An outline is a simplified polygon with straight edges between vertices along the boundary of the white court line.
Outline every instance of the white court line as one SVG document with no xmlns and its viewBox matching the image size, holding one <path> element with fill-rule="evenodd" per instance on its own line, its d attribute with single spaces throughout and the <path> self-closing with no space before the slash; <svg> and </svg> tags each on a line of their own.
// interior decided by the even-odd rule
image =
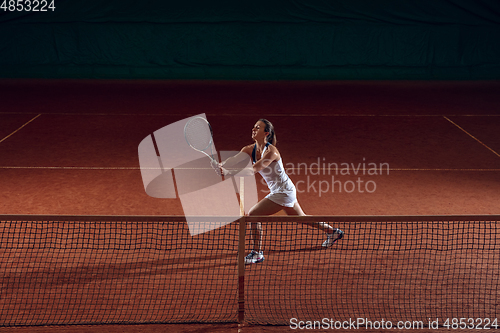
<svg viewBox="0 0 500 333">
<path fill-rule="evenodd" d="M 466 134 L 489 150 L 493 153 L 498 157 L 500 157 L 500 154 L 496 152 L 496 151 L 489 147 L 481 141 L 475 137 L 457 124 L 445 116 L 444 117 L 445 119 L 454 125 Z"/>
<path fill-rule="evenodd" d="M 131 167 L 88 167 L 66 166 L 0 166 L 0 169 L 31 169 L 64 170 L 142 170 L 163 170 L 165 169 L 149 167 L 151 168 Z M 336 168 L 285 168 L 288 171 L 298 172 L 291 175 L 306 175 L 308 172 L 315 171 L 323 172 L 318 174 L 316 173 L 313 175 L 322 175 L 338 173 L 351 173 L 355 175 L 370 175 L 365 172 L 373 172 L 374 168 L 368 169 Z M 389 171 L 451 171 L 462 172 L 464 171 L 499 172 L 500 169 L 462 168 L 390 168 L 388 169 L 384 168 L 382 172 Z M 175 168 L 173 169 L 194 170 L 200 170 L 213 169 L 211 168 Z M 375 170 L 380 174 L 380 169 L 378 168 Z"/>
<path fill-rule="evenodd" d="M 24 124 L 16 130 L 2 139 L 0 140 L 0 144 L 1 143 L 6 140 L 13 135 L 19 131 L 27 125 L 33 121 L 40 116 L 42 115 L 40 114 L 39 114 Z"/>
<path fill-rule="evenodd" d="M 450 114 L 446 115 L 440 114 L 360 114 L 338 113 L 335 114 L 331 113 L 305 114 L 265 114 L 269 117 L 500 117 L 500 114 Z M 109 113 L 80 113 L 58 112 L 51 113 L 43 113 L 39 115 L 61 115 L 68 116 L 72 115 L 77 116 L 163 116 L 193 116 L 197 114 L 175 113 L 171 113 L 167 114 L 163 113 L 146 113 L 142 114 L 134 113 L 117 113 L 113 114 Z M 223 113 L 218 114 L 212 114 L 211 117 L 239 117 L 237 116 L 246 117 L 261 117 L 263 114 L 245 114 Z M 36 113 L 9 112 L 0 112 L 0 115 L 23 115 L 34 114 Z"/>
<path fill-rule="evenodd" d="M 0 169 L 44 169 L 51 170 L 49 169 L 56 170 L 140 170 L 142 169 L 139 167 L 91 167 L 61 166 L 42 166 L 38 167 L 34 166 L 0 166 Z M 141 168 L 143 169 L 156 169 L 161 170 L 160 168 Z"/>
</svg>

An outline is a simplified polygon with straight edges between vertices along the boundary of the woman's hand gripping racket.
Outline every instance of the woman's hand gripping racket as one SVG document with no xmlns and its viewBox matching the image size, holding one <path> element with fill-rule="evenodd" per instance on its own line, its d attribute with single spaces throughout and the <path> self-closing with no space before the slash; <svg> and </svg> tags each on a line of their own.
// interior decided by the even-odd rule
<svg viewBox="0 0 500 333">
<path fill-rule="evenodd" d="M 204 154 L 211 159 L 211 165 L 216 171 L 221 169 L 219 164 L 213 157 L 213 152 L 212 148 L 213 140 L 213 132 L 211 126 L 208 121 L 204 118 L 200 117 L 194 117 L 187 122 L 185 126 L 184 131 L 185 138 L 190 147 Z M 210 154 L 207 152 L 210 147 Z"/>
</svg>

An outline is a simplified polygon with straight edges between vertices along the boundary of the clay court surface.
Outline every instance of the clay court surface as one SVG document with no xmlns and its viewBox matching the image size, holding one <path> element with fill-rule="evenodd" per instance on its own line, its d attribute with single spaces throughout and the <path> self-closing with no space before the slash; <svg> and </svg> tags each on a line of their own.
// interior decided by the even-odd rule
<svg viewBox="0 0 500 333">
<path fill-rule="evenodd" d="M 2 108 L 0 112 L 0 215 L 101 216 L 126 216 L 115 221 L 48 221 L 44 222 L 2 221 L 1 271 L 3 275 L 0 325 L 38 325 L 27 327 L 0 327 L 0 332 L 267 332 L 290 331 L 287 321 L 294 315 L 305 319 L 370 317 L 374 320 L 428 320 L 436 316 L 490 318 L 499 313 L 498 237 L 497 216 L 488 221 L 487 215 L 500 215 L 500 115 L 498 107 L 499 82 L 349 81 L 330 82 L 292 81 L 137 81 L 1 80 Z M 307 226 L 286 222 L 265 222 L 264 263 L 246 268 L 246 326 L 237 325 L 237 223 L 203 235 L 191 238 L 183 221 L 169 221 L 167 217 L 184 215 L 180 200 L 151 198 L 145 192 L 136 151 L 142 139 L 165 125 L 204 112 L 213 127 L 216 150 L 237 150 L 251 142 L 250 129 L 259 118 L 267 118 L 275 124 L 280 152 L 289 174 L 297 186 L 299 202 L 307 214 L 331 217 L 331 223 L 346 231 L 346 238 L 330 249 L 320 249 L 323 235 Z M 375 217 L 386 216 L 463 216 L 459 220 L 412 218 L 388 221 Z M 264 185 L 256 178 L 259 199 L 266 195 Z M 357 221 L 348 216 L 375 216 Z"/>
</svg>

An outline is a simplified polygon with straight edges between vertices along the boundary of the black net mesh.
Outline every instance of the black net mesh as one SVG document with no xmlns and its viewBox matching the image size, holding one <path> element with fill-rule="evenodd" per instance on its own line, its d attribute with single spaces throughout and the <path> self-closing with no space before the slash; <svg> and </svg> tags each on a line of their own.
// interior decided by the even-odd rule
<svg viewBox="0 0 500 333">
<path fill-rule="evenodd" d="M 247 218 L 246 253 L 252 249 L 251 224 L 262 220 L 264 262 L 245 266 L 245 322 L 252 324 L 290 325 L 291 320 L 314 321 L 330 320 L 339 321 L 362 319 L 376 321 L 420 321 L 425 325 L 437 318 L 495 318 L 500 311 L 498 299 L 500 292 L 500 246 L 496 244 L 500 235 L 499 216 L 453 217 L 307 217 L 296 219 L 290 217 L 273 216 Z M 151 323 L 236 322 L 238 318 L 238 222 L 192 238 L 183 217 L 0 216 L 0 277 L 1 281 L 0 326 L 123 323 Z M 324 221 L 344 231 L 345 237 L 328 249 L 321 246 L 327 236 L 306 223 Z"/>
</svg>

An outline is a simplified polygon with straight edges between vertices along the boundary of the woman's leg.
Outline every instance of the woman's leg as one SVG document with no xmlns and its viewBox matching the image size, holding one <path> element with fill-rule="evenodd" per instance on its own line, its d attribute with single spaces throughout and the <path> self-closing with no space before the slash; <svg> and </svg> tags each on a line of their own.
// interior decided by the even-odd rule
<svg viewBox="0 0 500 333">
<path fill-rule="evenodd" d="M 250 210 L 248 214 L 250 216 L 257 216 L 261 215 L 263 216 L 268 215 L 272 215 L 282 210 L 284 207 L 275 203 L 267 198 L 265 198 L 253 206 Z M 253 250 L 260 252 L 261 251 L 262 233 L 262 227 L 260 222 L 252 222 L 250 226 L 251 228 L 251 237 L 254 246 Z"/>
<path fill-rule="evenodd" d="M 316 222 L 312 221 L 308 222 L 301 222 L 299 218 L 296 222 L 303 223 L 308 224 L 308 225 L 325 232 L 328 234 L 334 233 L 336 229 L 329 225 L 328 223 L 324 222 Z M 288 215 L 307 216 L 302 209 L 299 203 L 296 201 L 294 206 L 292 207 L 285 207 L 284 209 L 287 214 Z"/>
<path fill-rule="evenodd" d="M 332 246 L 335 242 L 343 237 L 344 233 L 342 230 L 331 227 L 328 223 L 324 222 L 306 222 L 306 224 L 323 231 L 327 234 L 327 239 L 323 242 L 322 247 L 328 247 Z M 300 205 L 297 201 L 293 207 L 286 207 L 284 210 L 288 215 L 307 216 L 303 211 Z M 300 217 L 296 222 L 305 223 L 300 221 Z"/>
</svg>

